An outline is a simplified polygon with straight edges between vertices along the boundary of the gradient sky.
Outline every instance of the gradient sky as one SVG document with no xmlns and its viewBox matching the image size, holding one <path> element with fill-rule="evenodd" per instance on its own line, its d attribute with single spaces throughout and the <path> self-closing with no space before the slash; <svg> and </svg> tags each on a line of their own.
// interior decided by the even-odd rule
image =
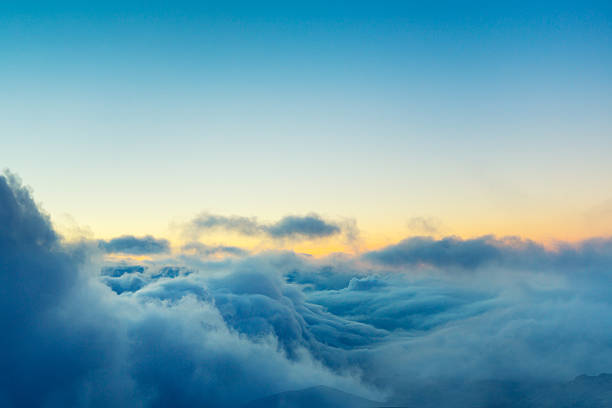
<svg viewBox="0 0 612 408">
<path fill-rule="evenodd" d="M 288 214 L 316 213 L 331 220 L 356 219 L 365 247 L 377 247 L 413 234 L 476 236 L 484 234 L 517 235 L 543 241 L 612 235 L 612 7 L 609 2 L 302 2 L 111 2 L 7 2 L 0 3 L 0 164 L 19 174 L 34 190 L 36 198 L 65 232 L 72 225 L 88 228 L 97 239 L 125 234 L 151 234 L 178 240 L 177 226 L 203 211 L 217 214 L 251 216 L 273 222 Z M 302 244 L 307 251 L 338 249 L 343 243 L 325 242 Z M 435 230 L 420 231 L 414 217 L 422 217 L 436 226 Z M 224 240 L 250 245 L 243 237 Z"/>
</svg>

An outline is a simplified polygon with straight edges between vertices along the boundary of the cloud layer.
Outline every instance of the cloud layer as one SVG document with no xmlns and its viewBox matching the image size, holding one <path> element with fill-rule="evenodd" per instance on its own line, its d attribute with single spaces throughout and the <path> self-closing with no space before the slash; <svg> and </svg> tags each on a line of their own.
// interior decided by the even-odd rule
<svg viewBox="0 0 612 408">
<path fill-rule="evenodd" d="M 0 364 L 0 406 L 12 406 L 231 407 L 278 392 L 323 384 L 372 399 L 404 400 L 412 384 L 428 381 L 495 379 L 541 381 L 572 379 L 575 375 L 612 371 L 612 301 L 607 290 L 612 282 L 612 239 L 596 239 L 550 249 L 520 238 L 439 239 L 415 238 L 358 257 L 336 256 L 318 260 L 284 251 L 235 256 L 237 248 L 194 246 L 184 254 L 130 264 L 101 262 L 99 243 L 64 244 L 15 176 L 0 177 Z M 268 235 L 273 225 L 290 234 L 308 229 L 291 219 L 265 227 Z M 210 253 L 233 256 L 210 259 Z"/>
</svg>

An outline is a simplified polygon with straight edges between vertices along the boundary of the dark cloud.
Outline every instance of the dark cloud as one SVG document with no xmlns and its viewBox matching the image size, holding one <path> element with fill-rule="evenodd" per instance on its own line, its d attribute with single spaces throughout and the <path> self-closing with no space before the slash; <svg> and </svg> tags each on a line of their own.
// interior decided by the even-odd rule
<svg viewBox="0 0 612 408">
<path fill-rule="evenodd" d="M 504 250 L 493 237 L 485 237 L 467 240 L 451 237 L 438 240 L 426 237 L 417 237 L 404 240 L 398 244 L 387 247 L 377 251 L 373 251 L 365 254 L 364 258 L 372 261 L 391 266 L 419 265 L 424 264 L 442 267 L 452 267 L 475 268 L 488 263 L 498 262 L 502 260 Z"/>
<path fill-rule="evenodd" d="M 43 406 L 78 405 L 88 386 L 88 374 L 107 364 L 110 368 L 114 364 L 109 354 L 115 346 L 115 341 L 103 327 L 92 326 L 87 322 L 90 308 L 95 302 L 89 302 L 83 305 L 78 321 L 65 317 L 73 307 L 68 300 L 75 295 L 75 289 L 79 284 L 79 273 L 80 257 L 78 253 L 68 253 L 61 246 L 57 235 L 50 226 L 48 217 L 39 212 L 29 193 L 14 176 L 7 174 L 0 178 L 0 329 L 2 333 L 0 340 L 0 400 L 3 406 Z M 103 404 L 105 392 L 121 393 L 114 381 L 108 381 L 96 391 L 92 388 L 91 399 Z"/>
<path fill-rule="evenodd" d="M 157 254 L 169 252 L 170 248 L 169 242 L 164 239 L 158 239 L 149 235 L 142 237 L 136 237 L 129 234 L 106 241 L 103 240 L 99 241 L 99 247 L 108 253 L 120 253 L 136 255 Z"/>
<path fill-rule="evenodd" d="M 208 230 L 219 229 L 223 229 L 246 235 L 266 235 L 272 238 L 278 239 L 289 238 L 300 238 L 311 239 L 328 237 L 342 232 L 341 226 L 323 219 L 319 216 L 315 214 L 311 214 L 304 216 L 287 216 L 274 223 L 268 224 L 261 223 L 254 217 L 250 218 L 235 216 L 223 216 L 207 214 L 202 214 L 194 219 L 188 226 L 190 233 L 196 235 Z M 349 233 L 354 234 L 352 230 Z"/>
<path fill-rule="evenodd" d="M 297 236 L 304 236 L 312 238 L 325 237 L 337 234 L 341 232 L 341 228 L 336 225 L 328 223 L 316 215 L 302 216 L 304 217 L 292 216 L 288 216 L 281 219 L 280 221 L 265 228 L 269 235 L 276 238 L 281 238 Z"/>
</svg>

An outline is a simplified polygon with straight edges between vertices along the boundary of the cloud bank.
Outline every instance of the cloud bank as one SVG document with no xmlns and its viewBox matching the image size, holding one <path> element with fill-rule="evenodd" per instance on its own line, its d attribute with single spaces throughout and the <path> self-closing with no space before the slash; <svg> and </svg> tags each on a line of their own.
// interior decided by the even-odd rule
<svg viewBox="0 0 612 408">
<path fill-rule="evenodd" d="M 143 261 L 139 264 L 101 263 L 99 243 L 64 244 L 14 175 L 0 177 L 0 329 L 0 406 L 90 407 L 94 406 L 143 407 L 238 407 L 254 399 L 284 391 L 324 385 L 372 399 L 406 401 L 412 384 L 433 381 L 494 379 L 532 381 L 568 380 L 577 375 L 612 371 L 612 301 L 607 290 L 612 282 L 612 239 L 595 239 L 572 245 L 560 243 L 554 250 L 520 238 L 439 239 L 413 238 L 361 256 L 314 259 L 289 252 L 273 252 L 209 259 L 206 251 L 233 252 L 227 248 L 194 247 L 193 255 Z M 285 231 L 294 231 L 296 223 L 273 223 Z"/>
<path fill-rule="evenodd" d="M 501 267 L 515 270 L 528 269 L 535 271 L 541 270 L 558 271 L 564 270 L 583 271 L 608 271 L 612 263 L 612 238 L 598 238 L 588 239 L 575 244 L 559 242 L 551 250 L 533 241 L 515 237 L 497 238 L 493 236 L 484 236 L 466 240 L 456 237 L 448 237 L 437 240 L 429 237 L 417 237 L 405 239 L 397 244 L 364 254 L 363 258 L 372 262 L 391 267 L 411 267 L 426 265 L 437 268 L 460 268 L 466 270 L 476 270 L 488 267 Z"/>
</svg>

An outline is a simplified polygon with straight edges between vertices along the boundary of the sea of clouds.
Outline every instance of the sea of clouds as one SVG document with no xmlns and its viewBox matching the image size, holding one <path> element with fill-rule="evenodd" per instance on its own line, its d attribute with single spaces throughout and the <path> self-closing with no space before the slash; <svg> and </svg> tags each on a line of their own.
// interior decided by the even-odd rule
<svg viewBox="0 0 612 408">
<path fill-rule="evenodd" d="M 496 379 L 546 381 L 567 380 L 584 373 L 612 372 L 612 238 L 598 238 L 574 244 L 560 243 L 551 248 L 524 239 L 487 236 L 475 239 L 415 237 L 379 250 L 355 255 L 333 255 L 322 259 L 286 251 L 253 253 L 231 246 L 209 246 L 195 242 L 174 250 L 164 238 L 124 236 L 106 241 L 65 243 L 16 177 L 7 173 L 0 182 L 0 406 L 80 407 L 100 406 L 133 407 L 232 407 L 274 393 L 317 385 L 329 386 L 375 400 L 399 399 L 410 384 L 424 381 Z M 200 234 L 218 226 L 274 238 L 318 237 L 344 233 L 344 226 L 326 221 L 315 214 L 286 217 L 273 224 L 261 224 L 256 219 L 221 217 L 208 214 L 198 217 L 190 228 Z M 151 255 L 146 261 L 108 261 L 108 253 Z"/>
</svg>

